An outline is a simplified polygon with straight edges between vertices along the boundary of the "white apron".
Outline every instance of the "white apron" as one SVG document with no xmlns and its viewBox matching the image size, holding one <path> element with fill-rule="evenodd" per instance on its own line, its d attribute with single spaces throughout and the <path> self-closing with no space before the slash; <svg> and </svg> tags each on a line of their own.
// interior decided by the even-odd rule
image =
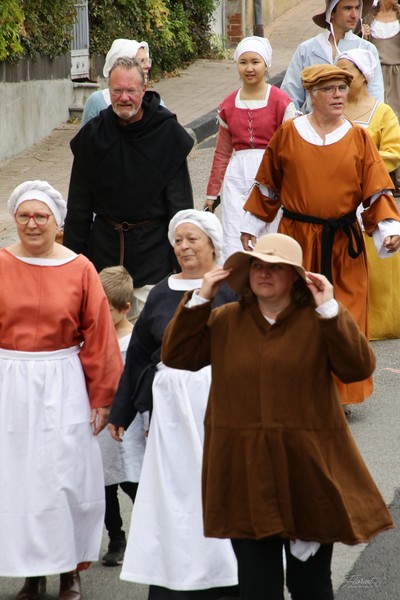
<svg viewBox="0 0 400 600">
<path fill-rule="evenodd" d="M 102 534 L 104 514 L 104 484 L 100 452 L 97 440 L 89 423 L 90 409 L 83 371 L 79 357 L 79 347 L 49 352 L 23 352 L 0 349 L 0 576 L 32 576 L 57 574 L 74 570 L 79 562 L 98 560 Z"/>
<path fill-rule="evenodd" d="M 223 199 L 221 204 L 222 212 L 222 221 L 224 241 L 222 252 L 222 264 L 232 253 L 244 250 L 240 238 L 241 226 L 243 218 L 245 214 L 243 207 L 248 197 L 255 182 L 255 178 L 264 153 L 264 149 L 249 149 L 237 151 L 232 157 L 227 168 L 223 184 Z M 265 223 L 265 233 L 276 233 L 281 215 L 280 211 L 277 216 L 271 224 Z"/>
<path fill-rule="evenodd" d="M 196 590 L 237 585 L 237 563 L 229 540 L 205 538 L 203 534 L 201 491 L 201 472 L 204 429 L 203 424 L 210 383 L 210 366 L 196 372 L 171 369 L 159 362 L 153 385 L 153 410 L 147 444 L 138 491 L 133 508 L 127 548 L 120 577 L 125 580 L 165 587 L 174 590 Z"/>
<path fill-rule="evenodd" d="M 244 215 L 243 206 L 247 199 L 254 184 L 256 175 L 264 153 L 264 149 L 251 149 L 236 151 L 230 161 L 227 168 L 223 184 L 223 200 L 221 205 L 222 213 L 222 221 L 224 241 L 223 248 L 223 263 L 233 252 L 242 251 L 243 247 L 240 240 L 240 226 Z"/>
<path fill-rule="evenodd" d="M 146 443 L 145 432 L 147 427 L 143 414 L 137 413 L 133 421 L 124 434 L 122 443 L 116 441 L 112 438 L 108 429 L 106 428 L 98 434 L 98 439 L 102 456 L 105 486 L 129 482 L 138 482 L 140 475 Z M 118 340 L 124 364 L 131 336 L 131 332 Z"/>
</svg>

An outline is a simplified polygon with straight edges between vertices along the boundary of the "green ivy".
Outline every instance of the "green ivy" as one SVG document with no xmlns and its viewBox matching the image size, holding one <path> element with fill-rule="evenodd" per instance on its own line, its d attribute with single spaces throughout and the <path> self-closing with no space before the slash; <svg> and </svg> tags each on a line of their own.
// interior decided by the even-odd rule
<svg viewBox="0 0 400 600">
<path fill-rule="evenodd" d="M 106 54 L 115 38 L 124 38 L 148 41 L 153 59 L 152 75 L 156 76 L 163 72 L 170 72 L 197 57 L 210 52 L 211 42 L 211 32 L 210 27 L 215 1 L 210 0 L 89 0 L 90 52 L 100 55 Z"/>
<path fill-rule="evenodd" d="M 29 56 L 36 58 L 41 54 L 53 59 L 69 51 L 72 37 L 72 30 L 76 15 L 75 0 L 23 0 L 23 6 L 25 17 L 25 29 L 26 35 L 22 38 L 21 42 Z"/>
<path fill-rule="evenodd" d="M 16 58 L 23 54 L 23 49 L 20 43 L 20 38 L 23 33 L 23 13 L 18 0 L 5 0 L 0 5 L 0 61 L 5 61 L 10 55 Z"/>
<path fill-rule="evenodd" d="M 105 56 L 115 38 L 124 38 L 145 40 L 149 43 L 154 64 L 152 71 L 153 76 L 176 69 L 197 57 L 209 55 L 212 39 L 210 28 L 215 0 L 89 0 L 90 52 Z M 40 55 L 54 58 L 68 51 L 71 43 L 73 23 L 76 17 L 75 0 L 0 0 L 0 61 L 15 61 L 25 54 L 35 59 Z"/>
</svg>

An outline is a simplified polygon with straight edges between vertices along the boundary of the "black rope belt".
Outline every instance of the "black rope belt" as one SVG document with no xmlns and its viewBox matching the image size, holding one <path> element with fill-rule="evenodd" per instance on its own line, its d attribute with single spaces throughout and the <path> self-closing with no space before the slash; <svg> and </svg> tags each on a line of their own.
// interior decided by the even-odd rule
<svg viewBox="0 0 400 600">
<path fill-rule="evenodd" d="M 348 239 L 348 253 L 351 258 L 355 259 L 364 251 L 364 244 L 361 232 L 355 224 L 357 220 L 356 211 L 354 211 L 336 219 L 334 218 L 324 219 L 299 213 L 293 212 L 283 208 L 283 217 L 297 221 L 323 225 L 321 247 L 321 273 L 326 276 L 332 284 L 332 272 L 331 267 L 333 246 L 335 233 L 338 229 L 342 230 Z"/>
<path fill-rule="evenodd" d="M 103 215 L 98 215 L 108 224 L 113 227 L 113 228 L 119 235 L 120 249 L 119 264 L 123 266 L 124 258 L 125 247 L 124 233 L 132 230 L 139 229 L 145 226 L 152 225 L 156 225 L 164 222 L 164 220 L 160 218 L 154 219 L 150 219 L 136 223 L 130 223 L 126 222 L 118 223 L 107 217 L 101 216 Z"/>
</svg>

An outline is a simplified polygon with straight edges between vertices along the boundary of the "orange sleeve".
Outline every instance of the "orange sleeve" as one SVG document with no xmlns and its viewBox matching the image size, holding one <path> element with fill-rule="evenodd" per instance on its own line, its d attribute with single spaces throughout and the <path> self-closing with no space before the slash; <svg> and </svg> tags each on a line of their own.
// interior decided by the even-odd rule
<svg viewBox="0 0 400 600">
<path fill-rule="evenodd" d="M 371 206 L 362 212 L 362 218 L 364 227 L 367 234 L 371 235 L 379 222 L 386 219 L 393 219 L 400 222 L 400 214 L 394 198 L 389 194 L 382 194 L 379 198 L 375 200 Z"/>
<path fill-rule="evenodd" d="M 91 408 L 110 406 L 114 397 L 123 369 L 123 364 L 120 350 L 114 326 L 111 317 L 108 303 L 99 277 L 93 266 L 89 264 L 85 274 L 84 293 L 81 310 L 81 328 L 84 341 L 80 354 L 80 358 L 84 372 Z"/>
</svg>

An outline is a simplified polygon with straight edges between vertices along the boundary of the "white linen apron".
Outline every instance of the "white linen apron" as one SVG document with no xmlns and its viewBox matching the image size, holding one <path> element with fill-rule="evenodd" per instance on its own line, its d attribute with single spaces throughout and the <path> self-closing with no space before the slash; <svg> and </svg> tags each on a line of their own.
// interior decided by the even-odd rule
<svg viewBox="0 0 400 600">
<path fill-rule="evenodd" d="M 74 570 L 79 562 L 98 560 L 101 542 L 104 514 L 104 484 L 100 450 L 90 422 L 90 408 L 78 346 L 51 352 L 25 352 L 0 349 L 0 576 L 32 576 L 57 574 Z"/>
<path fill-rule="evenodd" d="M 211 375 L 210 366 L 196 372 L 171 369 L 159 362 L 153 385 L 153 410 L 147 444 L 138 491 L 133 508 L 127 548 L 120 577 L 125 580 L 160 586 L 174 590 L 200 590 L 210 588 L 237 585 L 237 565 L 230 540 L 204 538 L 201 495 L 201 473 L 204 431 L 203 420 L 209 392 Z"/>
<path fill-rule="evenodd" d="M 112 438 L 108 429 L 106 428 L 98 434 L 98 439 L 102 456 L 105 486 L 119 484 L 123 482 L 138 482 L 140 475 L 146 444 L 145 431 L 147 430 L 143 414 L 137 413 L 133 421 L 124 434 L 122 443 L 117 441 Z M 119 344 L 124 364 L 131 336 L 131 332 L 128 335 L 118 339 Z"/>
<path fill-rule="evenodd" d="M 231 158 L 227 168 L 223 183 L 223 197 L 221 206 L 222 212 L 222 221 L 224 241 L 223 246 L 223 263 L 233 252 L 242 251 L 243 247 L 240 240 L 240 226 L 244 215 L 243 206 L 247 199 L 254 184 L 256 175 L 264 153 L 264 149 L 248 149 L 235 152 Z"/>
</svg>

